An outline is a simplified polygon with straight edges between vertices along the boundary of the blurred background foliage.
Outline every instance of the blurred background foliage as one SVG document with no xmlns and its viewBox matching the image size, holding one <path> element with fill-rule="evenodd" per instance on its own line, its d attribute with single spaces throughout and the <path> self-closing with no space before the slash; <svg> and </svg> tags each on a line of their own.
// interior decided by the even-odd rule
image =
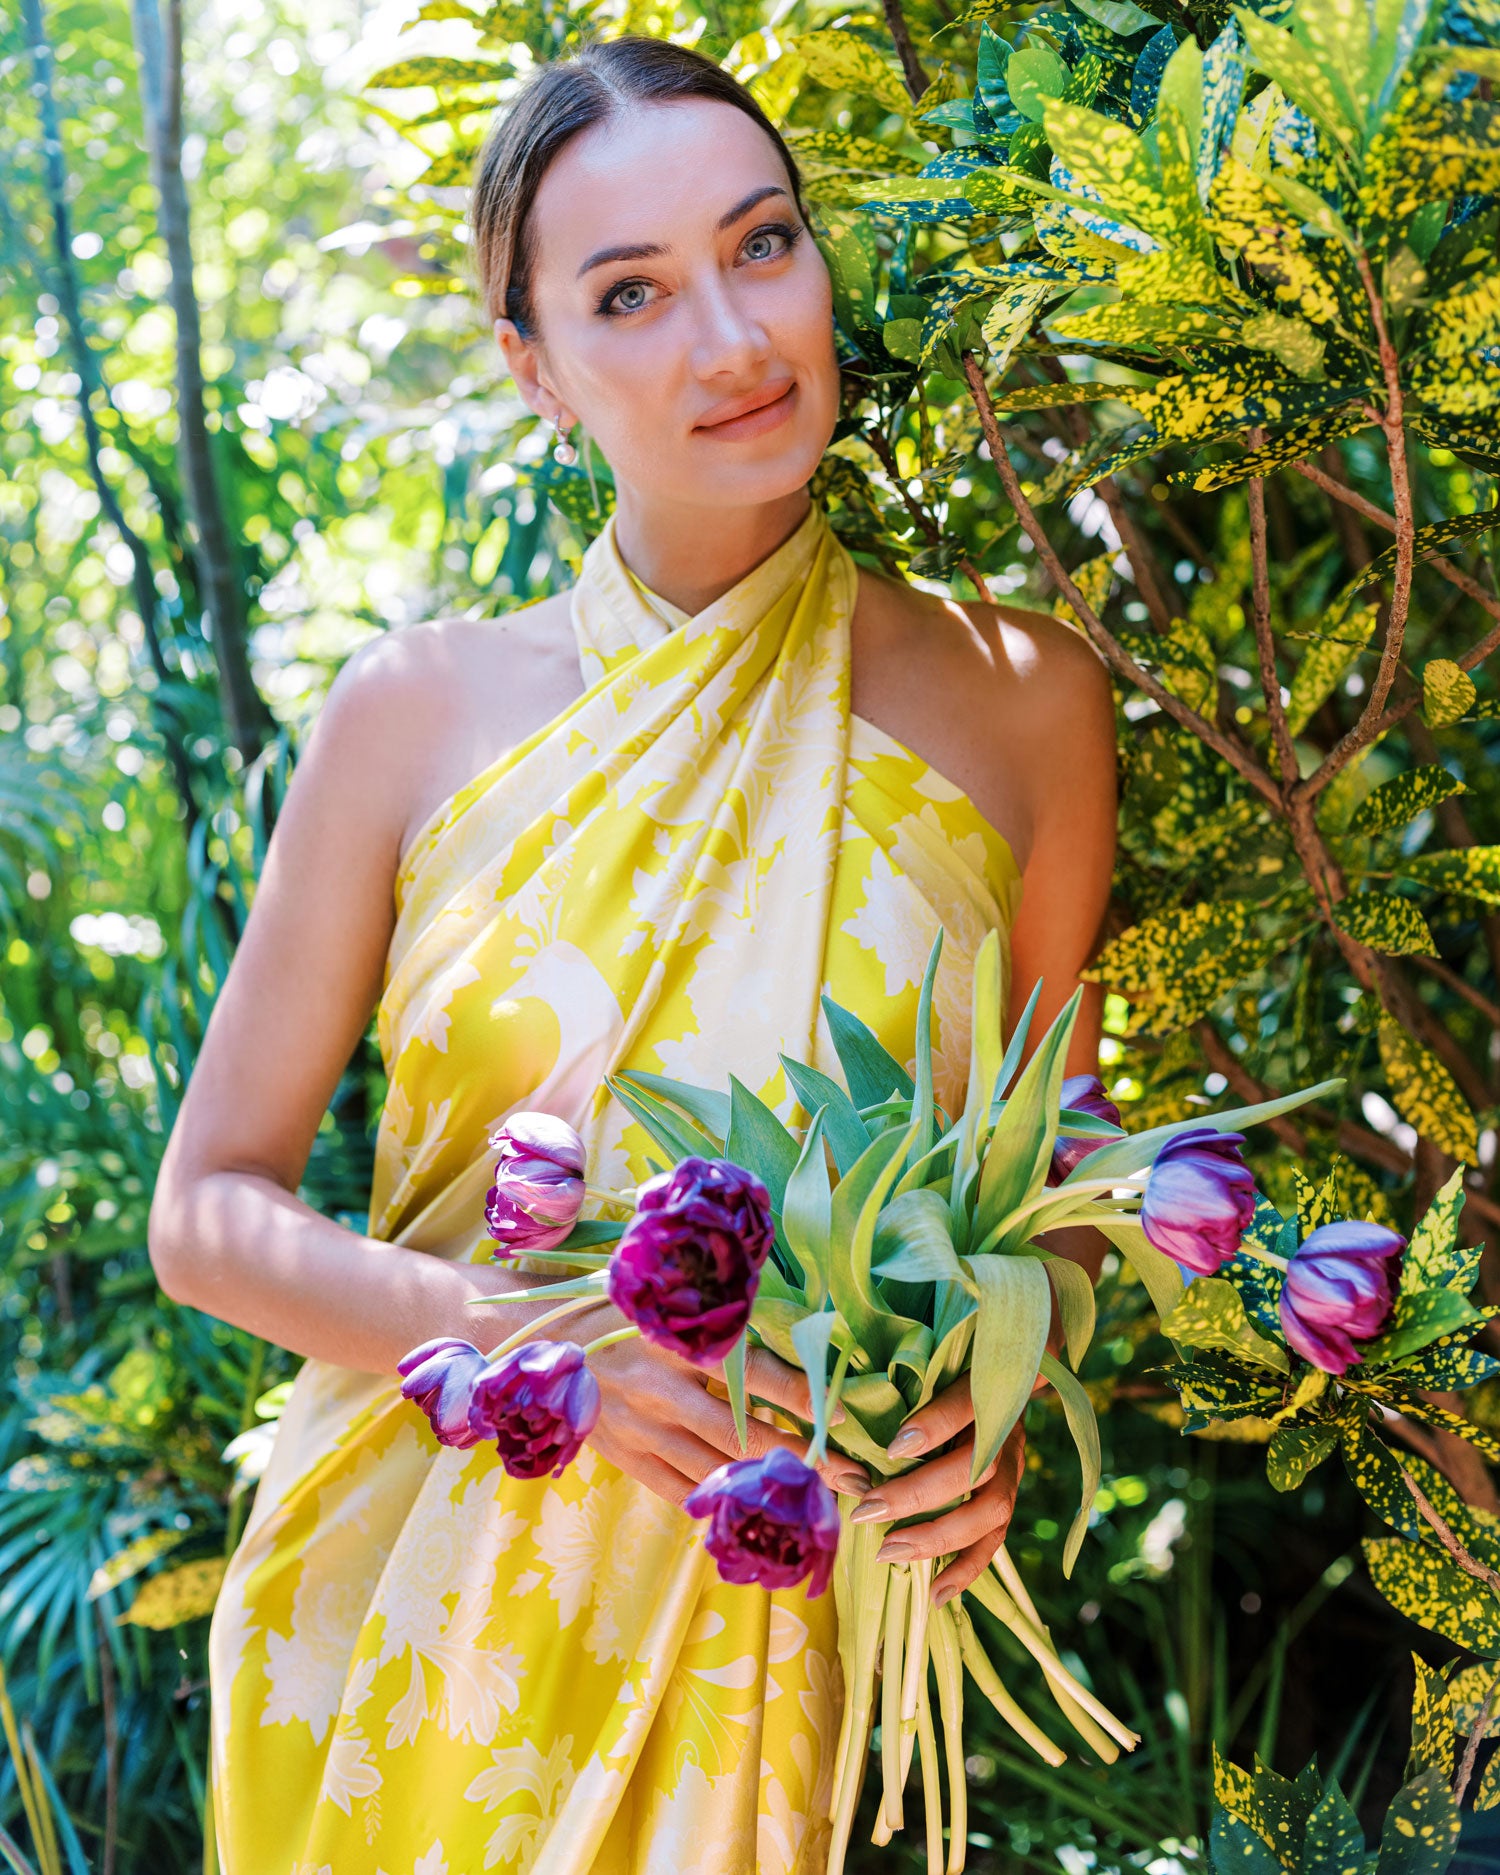
<svg viewBox="0 0 1500 1875">
<path fill-rule="evenodd" d="M 1071 109 L 1147 132 L 1160 192 L 1159 91 L 1180 42 L 1220 61 L 1168 81 L 1181 117 L 1214 122 L 1230 10 L 1209 0 L 1067 0 L 1043 9 L 927 0 L 850 11 L 808 0 L 666 7 L 653 0 L 331 3 L 326 0 L 20 0 L 0 14 L 0 1352 L 0 1660 L 6 1688 L 0 1855 L 48 1874 L 214 1866 L 202 1836 L 207 1614 L 275 1419 L 286 1356 L 160 1297 L 144 1247 L 153 1174 L 305 732 L 340 661 L 367 636 L 441 613 L 492 616 L 567 583 L 611 496 L 598 455 L 564 472 L 505 379 L 466 278 L 463 183 L 488 114 L 535 62 L 592 35 L 645 30 L 700 45 L 748 82 L 796 145 L 837 287 L 847 406 L 818 487 L 851 548 L 936 589 L 1059 610 L 1091 634 L 1118 674 L 1123 839 L 1106 955 L 1105 1080 L 1132 1128 L 1344 1074 L 1342 1102 L 1259 1130 L 1250 1150 L 1263 1189 L 1291 1214 L 1297 1169 L 1337 1168 L 1342 1209 L 1409 1228 L 1460 1164 L 1469 1243 L 1500 1218 L 1500 899 L 1493 673 L 1497 345 L 1492 308 L 1441 358 L 1458 400 L 1412 382 L 1407 469 L 1392 478 L 1390 384 L 1357 281 L 1321 311 L 1308 271 L 1196 255 L 1200 273 L 1142 280 Z M 1221 1423 L 1190 1439 L 1159 1369 L 1168 1352 L 1140 1290 L 1111 1268 L 1088 1382 L 1104 1412 L 1105 1484 L 1074 1580 L 1051 1577 L 1071 1474 L 1065 1431 L 1041 1405 L 1012 1548 L 1070 1660 L 1147 1740 L 1120 1766 L 1047 1768 L 979 1713 L 970 1768 L 970 1868 L 1177 1871 L 1204 1860 L 1214 1749 L 1339 1781 L 1373 1836 L 1408 1757 L 1414 1650 L 1438 1664 L 1460 1651 L 1380 1598 L 1359 1561 L 1373 1522 L 1345 1475 L 1325 1466 L 1294 1496 L 1271 1491 L 1260 1446 Z M 1344 213 L 1382 269 L 1374 300 L 1415 350 L 1444 218 L 1495 254 L 1494 64 L 1460 83 L 1477 174 L 1438 176 L 1443 216 L 1412 200 L 1372 234 L 1349 204 L 1379 111 L 1340 135 L 1338 95 L 1267 160 L 1307 192 L 1289 224 Z M 362 1229 L 381 1072 L 368 1037 L 320 1128 L 301 1196 Z M 1394 36 L 1494 50 L 1492 8 L 1381 6 Z M 1467 1442 L 1409 1419 L 1403 1433 L 1486 1518 L 1500 1503 Z M 1140 396 L 1175 374 L 1257 392 L 1142 434 Z M 1303 431 L 1263 485 L 1234 468 L 1245 438 L 1281 434 L 1304 413 L 1346 421 Z M 1500 1397 L 1488 1380 L 1445 1401 L 1479 1430 L 1500 1430 Z M 999 483 L 986 417 L 1043 530 L 1033 539 Z M 1234 103 L 1273 117 L 1264 79 L 1243 59 Z M 1351 749 L 1375 685 L 1402 714 Z M 1351 33 L 1368 17 L 1352 0 L 1306 11 Z M 1368 580 L 1392 530 L 1405 527 L 1405 561 Z M 1156 228 L 1187 241 L 1208 194 Z M 1470 1818 L 1462 1854 L 1484 1867 L 1483 1818 Z M 1335 58 L 1338 33 L 1298 46 L 1304 61 Z M 1477 1300 L 1500 1300 L 1500 1271 L 1485 1257 Z M 1489 290 L 1461 261 L 1444 290 Z M 1295 789 L 1338 752 L 1316 801 Z M 916 1863 L 900 1839 L 864 1865 Z M 1399 791 L 1353 824 L 1377 783 Z"/>
</svg>

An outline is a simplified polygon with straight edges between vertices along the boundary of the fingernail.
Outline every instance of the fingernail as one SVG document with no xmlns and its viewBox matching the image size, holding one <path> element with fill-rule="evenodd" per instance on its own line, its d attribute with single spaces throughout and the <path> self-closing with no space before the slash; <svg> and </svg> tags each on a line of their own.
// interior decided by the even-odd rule
<svg viewBox="0 0 1500 1875">
<path fill-rule="evenodd" d="M 877 1553 L 875 1560 L 879 1562 L 896 1562 L 909 1560 L 913 1555 L 913 1547 L 908 1543 L 889 1538 Z"/>
<path fill-rule="evenodd" d="M 887 1501 L 877 1496 L 864 1498 L 860 1505 L 852 1512 L 850 1518 L 850 1522 L 871 1522 L 888 1519 L 891 1515 Z"/>
<path fill-rule="evenodd" d="M 837 1403 L 828 1418 L 829 1426 L 842 1424 L 847 1418 L 847 1412 L 841 1403 Z"/>
<path fill-rule="evenodd" d="M 933 1607 L 942 1607 L 956 1596 L 960 1592 L 955 1585 L 949 1584 L 936 1591 L 933 1597 Z"/>
<path fill-rule="evenodd" d="M 862 1497 L 870 1489 L 871 1481 L 867 1475 L 859 1471 L 852 1469 L 835 1474 L 831 1482 L 835 1490 Z"/>
<path fill-rule="evenodd" d="M 908 1426 L 896 1435 L 888 1447 L 888 1455 L 894 1458 L 901 1458 L 919 1453 L 927 1447 L 928 1439 L 922 1428 L 915 1426 Z"/>
</svg>

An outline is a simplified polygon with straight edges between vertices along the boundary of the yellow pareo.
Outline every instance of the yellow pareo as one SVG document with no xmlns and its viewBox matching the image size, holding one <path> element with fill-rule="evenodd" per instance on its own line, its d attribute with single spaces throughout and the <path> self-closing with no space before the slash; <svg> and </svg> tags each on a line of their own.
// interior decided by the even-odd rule
<svg viewBox="0 0 1500 1875">
<path fill-rule="evenodd" d="M 861 1015 L 898 1059 L 911 1062 L 920 979 L 939 923 L 947 934 L 934 998 L 938 1099 L 956 1115 L 966 1087 L 971 960 L 987 931 L 1009 932 L 1021 886 L 1011 849 L 955 786 L 849 709 L 849 625 L 858 571 L 815 505 L 793 535 L 718 601 L 691 618 L 635 582 L 608 526 L 587 551 L 572 610 L 587 693 L 467 784 L 432 816 L 403 862 L 378 1030 L 389 1081 L 367 1222 L 370 1235 L 449 1259 L 484 1260 L 483 1198 L 493 1171 L 487 1134 L 512 1111 L 543 1108 L 574 1123 L 588 1143 L 591 1181 L 619 1188 L 645 1177 L 651 1141 L 601 1086 L 607 1071 L 637 1067 L 725 1090 L 732 1071 L 789 1120 L 805 1120 L 784 1082 L 778 1051 L 838 1071 L 818 1001 L 823 991 Z M 833 1597 L 722 1584 L 694 1521 L 587 1448 L 560 1479 L 510 1480 L 491 1446 L 442 1449 L 396 1381 L 308 1361 L 293 1387 L 245 1534 L 225 1579 L 211 1631 L 215 1819 L 225 1875 L 813 1875 L 822 1870 L 841 1697 Z"/>
</svg>

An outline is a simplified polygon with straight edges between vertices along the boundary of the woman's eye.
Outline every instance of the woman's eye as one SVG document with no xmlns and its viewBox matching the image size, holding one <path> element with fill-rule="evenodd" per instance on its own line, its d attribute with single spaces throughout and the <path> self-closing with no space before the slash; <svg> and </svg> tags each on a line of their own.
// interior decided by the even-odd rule
<svg viewBox="0 0 1500 1875">
<path fill-rule="evenodd" d="M 784 224 L 755 230 L 745 241 L 745 251 L 749 258 L 756 260 L 772 258 L 789 250 L 797 232 Z"/>
<path fill-rule="evenodd" d="M 626 281 L 611 289 L 605 297 L 600 310 L 607 312 L 632 312 L 641 309 L 651 302 L 647 299 L 648 285 L 645 281 Z"/>
</svg>

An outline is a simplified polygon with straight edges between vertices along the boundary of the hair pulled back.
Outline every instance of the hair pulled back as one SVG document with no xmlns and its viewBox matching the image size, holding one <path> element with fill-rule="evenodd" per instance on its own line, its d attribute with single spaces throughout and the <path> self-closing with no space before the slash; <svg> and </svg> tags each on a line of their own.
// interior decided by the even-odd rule
<svg viewBox="0 0 1500 1875">
<path fill-rule="evenodd" d="M 799 210 L 803 210 L 798 169 L 785 140 L 747 89 L 711 59 L 689 48 L 641 35 L 627 35 L 588 43 L 568 58 L 540 64 L 513 102 L 493 121 L 477 159 L 470 211 L 471 247 L 486 318 L 511 318 L 524 339 L 536 338 L 537 325 L 532 296 L 534 240 L 528 217 L 541 181 L 554 158 L 574 136 L 637 105 L 704 99 L 725 103 L 743 112 L 767 133 L 782 156 Z"/>
</svg>

